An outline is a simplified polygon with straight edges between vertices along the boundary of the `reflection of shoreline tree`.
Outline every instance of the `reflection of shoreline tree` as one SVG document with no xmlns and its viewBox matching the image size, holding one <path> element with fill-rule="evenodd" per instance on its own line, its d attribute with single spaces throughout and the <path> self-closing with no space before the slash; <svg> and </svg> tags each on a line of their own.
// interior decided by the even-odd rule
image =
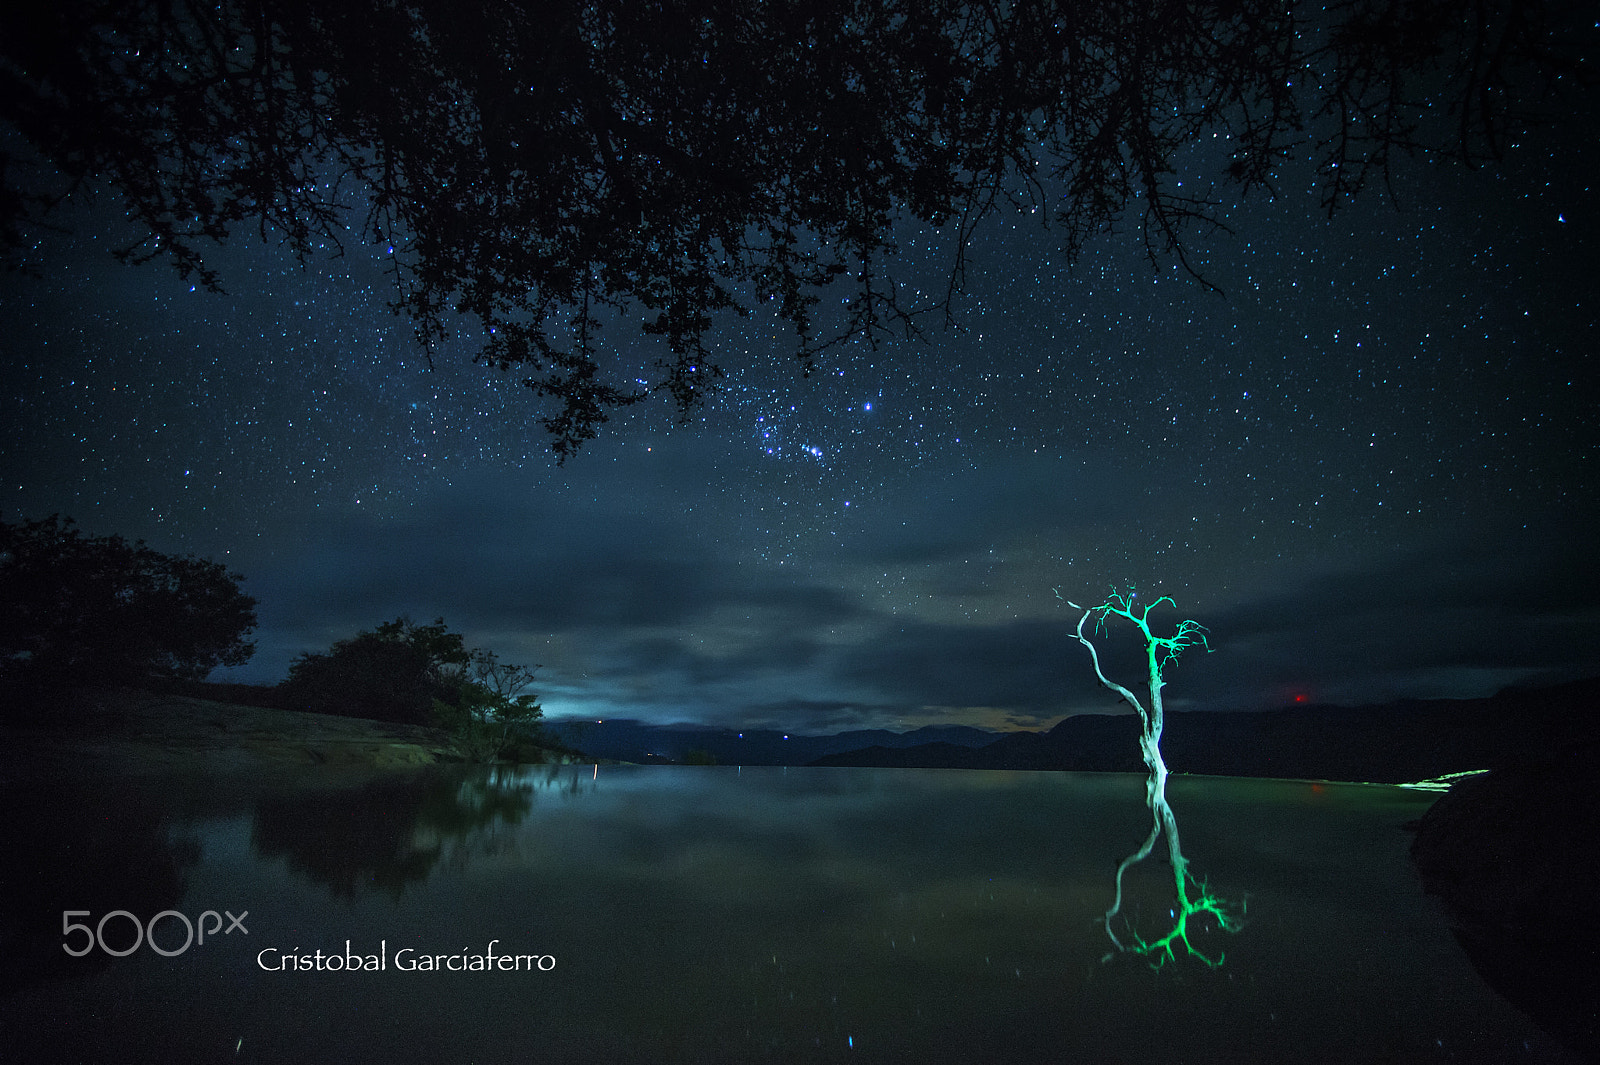
<svg viewBox="0 0 1600 1065">
<path fill-rule="evenodd" d="M 513 774 L 482 772 L 467 776 L 433 775 L 376 781 L 348 790 L 267 797 L 256 808 L 251 844 L 259 858 L 283 857 L 291 870 L 327 887 L 334 896 L 350 898 L 376 887 L 398 898 L 410 884 L 425 882 L 447 852 L 456 863 L 466 863 L 475 846 L 491 845 L 497 826 L 518 824 L 531 808 L 532 787 Z"/>
<path fill-rule="evenodd" d="M 565 799 L 574 799 L 584 794 L 588 789 L 584 783 L 597 779 L 598 765 L 594 765 L 595 776 L 586 777 L 583 771 L 589 769 L 589 765 L 575 764 L 562 765 L 550 763 L 536 769 L 528 767 L 521 768 L 522 779 L 533 782 L 540 790 L 557 792 Z"/>
<path fill-rule="evenodd" d="M 1069 601 L 1068 606 L 1084 611 L 1076 627 L 1076 638 L 1088 649 L 1099 683 L 1120 695 L 1138 714 L 1141 722 L 1140 748 L 1148 771 L 1145 800 L 1152 813 L 1152 828 L 1140 848 L 1121 861 L 1116 870 L 1114 902 L 1104 916 L 1106 930 L 1118 951 L 1153 956 L 1157 966 L 1174 957 L 1177 944 L 1212 967 L 1222 964 L 1223 954 L 1213 958 L 1196 949 L 1190 939 L 1190 919 L 1209 914 L 1223 931 L 1238 931 L 1241 918 L 1226 901 L 1210 893 L 1205 883 L 1192 876 L 1181 848 L 1177 821 L 1164 793 L 1168 771 L 1159 748 L 1164 722 L 1162 670 L 1188 647 L 1197 643 L 1208 648 L 1203 626 L 1192 620 L 1182 620 L 1171 637 L 1154 636 L 1147 621 L 1150 611 L 1163 603 L 1176 605 L 1169 597 L 1161 597 L 1135 611 L 1136 592 L 1130 587 L 1125 592 L 1112 589 L 1104 603 L 1087 609 Z M 1147 858 L 1163 834 L 1168 848 L 1176 897 L 1173 928 L 1164 935 L 1148 942 L 1130 929 L 1132 944 L 1119 939 L 1114 924 L 1122 909 L 1124 877 L 1128 869 Z M 1116 615 L 1134 624 L 1143 639 L 1148 671 L 1149 708 L 1145 707 L 1129 689 L 1106 678 L 1095 646 L 1083 632 L 1088 619 L 1097 613 L 1096 633 L 1102 633 L 1108 616 Z"/>
</svg>

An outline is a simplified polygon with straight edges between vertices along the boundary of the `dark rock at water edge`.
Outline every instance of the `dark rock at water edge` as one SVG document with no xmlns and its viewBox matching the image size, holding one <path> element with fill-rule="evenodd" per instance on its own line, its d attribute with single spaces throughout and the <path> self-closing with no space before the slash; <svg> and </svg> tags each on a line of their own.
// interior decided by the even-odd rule
<svg viewBox="0 0 1600 1065">
<path fill-rule="evenodd" d="M 1440 899 L 1462 948 L 1488 984 L 1579 1055 L 1600 1062 L 1600 932 L 1593 915 L 1596 883 L 1600 883 L 1600 744 L 1590 740 L 1563 752 L 1555 752 L 1458 782 L 1418 821 L 1411 853 L 1426 892 Z"/>
</svg>

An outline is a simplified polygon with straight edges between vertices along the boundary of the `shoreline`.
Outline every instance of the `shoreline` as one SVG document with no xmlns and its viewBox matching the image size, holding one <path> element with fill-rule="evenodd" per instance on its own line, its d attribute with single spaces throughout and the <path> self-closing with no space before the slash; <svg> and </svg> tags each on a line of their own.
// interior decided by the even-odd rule
<svg viewBox="0 0 1600 1065">
<path fill-rule="evenodd" d="M 145 778 L 187 774 L 274 779 L 314 776 L 376 773 L 422 769 L 443 764 L 466 764 L 452 750 L 444 729 L 222 702 L 192 696 L 128 690 L 83 692 L 67 697 L 56 726 L 0 727 L 0 776 L 7 785 L 104 771 Z"/>
</svg>

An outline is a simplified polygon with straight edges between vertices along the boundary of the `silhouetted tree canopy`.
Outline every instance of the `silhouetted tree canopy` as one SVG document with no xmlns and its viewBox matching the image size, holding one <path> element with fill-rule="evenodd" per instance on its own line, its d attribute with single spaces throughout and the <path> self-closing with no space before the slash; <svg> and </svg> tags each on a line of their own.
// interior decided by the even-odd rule
<svg viewBox="0 0 1600 1065">
<path fill-rule="evenodd" d="M 287 679 L 279 687 L 286 704 L 293 709 L 422 725 L 432 724 L 434 702 L 458 703 L 465 670 L 473 658 L 459 633 L 449 632 L 442 618 L 423 626 L 402 617 L 347 639 L 336 641 L 327 653 L 303 653 L 291 665 Z"/>
<path fill-rule="evenodd" d="M 493 650 L 477 649 L 470 652 L 469 661 L 461 669 L 451 698 L 433 701 L 434 720 L 451 734 L 452 748 L 465 759 L 476 762 L 517 761 L 542 758 L 531 747 L 543 712 L 534 695 L 527 690 L 540 666 L 529 667 L 501 661 Z"/>
<path fill-rule="evenodd" d="M 220 665 L 242 665 L 253 653 L 255 645 L 244 638 L 256 627 L 255 600 L 239 590 L 240 575 L 213 561 L 164 554 L 117 536 L 85 537 L 70 519 L 50 518 L 0 526 L 0 682 L 45 687 L 81 685 L 111 686 L 172 679 L 199 680 Z"/>
<path fill-rule="evenodd" d="M 205 5 L 169 0 L 5 4 L 0 12 L 0 115 L 17 131 L 0 142 L 0 237 L 19 246 L 25 225 L 68 196 L 110 187 L 147 236 L 121 253 L 134 262 L 164 257 L 211 288 L 222 285 L 207 250 L 244 224 L 310 258 L 322 247 L 372 241 L 389 260 L 396 305 L 429 344 L 457 325 L 456 311 L 483 327 L 482 361 L 525 373 L 527 386 L 553 402 L 544 423 L 565 458 L 614 410 L 661 390 L 685 414 L 715 389 L 719 371 L 706 339 L 718 315 L 767 309 L 792 326 L 802 366 L 837 339 L 918 330 L 919 314 L 945 307 L 962 280 L 962 250 L 976 223 L 996 208 L 1037 208 L 1074 256 L 1091 236 L 1129 219 L 1152 256 L 1182 255 L 1185 234 L 1220 224 L 1223 197 L 1268 187 L 1290 158 L 1315 164 L 1329 211 L 1385 173 L 1397 152 L 1423 149 L 1474 161 L 1499 153 L 1550 84 L 1585 70 L 1575 52 L 1593 20 L 1564 0 L 1353 0 L 1325 5 L 1275 0 L 679 0 L 644 4 L 619 0 L 231 0 Z M 917 304 L 889 276 L 895 227 L 903 219 L 952 228 L 949 290 Z M 665 346 L 655 367 L 630 365 L 605 338 L 638 321 Z M 847 291 L 843 312 L 822 314 L 818 295 L 831 285 Z M 1215 181 L 1180 183 L 1179 164 L 1209 169 Z"/>
<path fill-rule="evenodd" d="M 293 709 L 422 725 L 439 725 L 448 731 L 455 752 L 470 761 L 539 760 L 533 741 L 543 709 L 527 689 L 538 669 L 500 661 L 493 651 L 466 648 L 462 634 L 449 631 L 442 618 L 423 626 L 401 617 L 347 639 L 336 641 L 327 653 L 303 653 L 291 664 L 288 677 L 277 689 L 283 704 Z"/>
</svg>

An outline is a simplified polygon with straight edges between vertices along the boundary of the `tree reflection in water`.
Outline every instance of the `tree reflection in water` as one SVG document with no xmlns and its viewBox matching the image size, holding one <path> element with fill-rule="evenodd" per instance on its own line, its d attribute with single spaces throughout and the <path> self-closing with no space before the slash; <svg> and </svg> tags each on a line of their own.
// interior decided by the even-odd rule
<svg viewBox="0 0 1600 1065">
<path fill-rule="evenodd" d="M 1204 627 L 1191 619 L 1180 621 L 1172 637 L 1155 637 L 1147 621 L 1150 610 L 1164 603 L 1175 606 L 1171 598 L 1163 596 L 1136 608 L 1136 591 L 1131 587 L 1120 591 L 1114 588 L 1102 604 L 1087 609 L 1068 601 L 1070 607 L 1084 611 L 1076 627 L 1076 638 L 1088 649 L 1099 683 L 1120 695 L 1138 713 L 1141 724 L 1140 750 L 1148 770 L 1145 799 L 1152 815 L 1152 826 L 1141 847 L 1120 862 L 1115 873 L 1115 897 L 1103 920 L 1117 952 L 1137 953 L 1151 959 L 1156 968 L 1175 958 L 1178 947 L 1214 968 L 1225 960 L 1220 952 L 1213 957 L 1197 949 L 1189 937 L 1196 930 L 1190 920 L 1208 917 L 1223 931 L 1234 932 L 1240 928 L 1243 910 L 1211 893 L 1205 882 L 1192 875 L 1182 851 L 1176 817 L 1165 797 L 1168 770 L 1158 746 L 1164 726 L 1163 669 L 1191 645 L 1207 646 Z M 1174 924 L 1164 935 L 1147 940 L 1130 927 L 1123 939 L 1117 929 L 1124 902 L 1124 878 L 1129 869 L 1150 856 L 1159 838 L 1165 837 L 1174 882 L 1175 902 L 1169 911 Z M 1096 633 L 1103 632 L 1107 617 L 1121 617 L 1135 625 L 1143 641 L 1147 670 L 1149 701 L 1148 709 L 1129 689 L 1108 679 L 1102 671 L 1098 652 L 1083 630 L 1089 618 L 1097 614 Z"/>
<path fill-rule="evenodd" d="M 372 781 L 355 788 L 264 797 L 256 808 L 251 843 L 259 858 L 283 858 L 291 870 L 329 889 L 334 896 L 348 898 L 377 889 L 398 898 L 409 886 L 424 882 L 443 859 L 463 865 L 475 854 L 495 853 L 505 842 L 501 830 L 519 824 L 530 810 L 535 786 L 566 788 L 553 771 L 542 779 L 512 770 L 485 768 L 463 774 L 432 773 Z"/>
</svg>

